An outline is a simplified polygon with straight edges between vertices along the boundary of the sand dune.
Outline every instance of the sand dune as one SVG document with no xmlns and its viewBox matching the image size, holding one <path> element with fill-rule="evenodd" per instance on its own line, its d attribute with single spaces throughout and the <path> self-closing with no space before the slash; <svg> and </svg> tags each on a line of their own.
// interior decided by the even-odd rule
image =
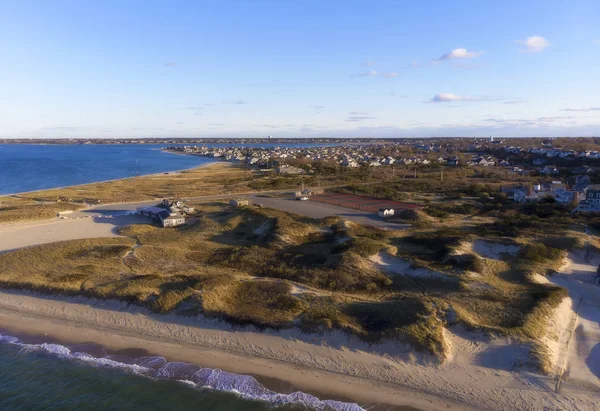
<svg viewBox="0 0 600 411">
<path fill-rule="evenodd" d="M 404 344 L 390 342 L 380 345 L 371 345 L 339 332 L 329 333 L 322 336 L 304 334 L 297 330 L 261 332 L 251 327 L 241 328 L 201 317 L 191 318 L 152 314 L 143 309 L 116 302 L 87 299 L 82 297 L 61 300 L 14 292 L 0 292 L 0 327 L 17 332 L 42 334 L 73 343 L 96 342 L 115 349 L 141 348 L 176 361 L 185 361 L 233 372 L 283 380 L 306 392 L 319 392 L 324 400 L 328 396 L 348 398 L 364 405 L 380 403 L 417 406 L 422 409 L 478 409 L 495 410 L 518 409 L 538 410 L 547 409 L 593 409 L 596 399 L 588 393 L 563 395 L 554 393 L 555 379 L 532 373 L 525 367 L 530 347 L 505 337 L 492 337 L 483 333 L 469 332 L 459 327 L 445 332 L 452 351 L 451 360 L 437 366 Z"/>
</svg>

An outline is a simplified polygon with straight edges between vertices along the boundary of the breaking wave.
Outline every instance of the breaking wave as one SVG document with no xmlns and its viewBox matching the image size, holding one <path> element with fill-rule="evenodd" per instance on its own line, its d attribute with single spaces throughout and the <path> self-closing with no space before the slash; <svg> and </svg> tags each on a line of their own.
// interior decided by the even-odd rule
<svg viewBox="0 0 600 411">
<path fill-rule="evenodd" d="M 47 343 L 35 344 L 27 344 L 20 341 L 16 337 L 0 334 L 0 343 L 5 343 L 17 345 L 22 353 L 41 352 L 50 354 L 63 359 L 67 359 L 94 366 L 118 369 L 136 374 L 158 379 L 167 379 L 180 381 L 196 389 L 205 388 L 236 393 L 244 398 L 263 401 L 275 405 L 298 404 L 317 410 L 356 411 L 365 411 L 358 404 L 329 400 L 321 400 L 314 396 L 301 392 L 295 392 L 288 394 L 282 394 L 268 389 L 251 376 L 234 374 L 217 369 L 203 368 L 199 366 L 183 362 L 167 362 L 164 357 L 156 356 L 137 357 L 137 358 L 119 355 L 109 356 L 99 358 L 83 352 L 75 352 L 63 345 Z"/>
</svg>

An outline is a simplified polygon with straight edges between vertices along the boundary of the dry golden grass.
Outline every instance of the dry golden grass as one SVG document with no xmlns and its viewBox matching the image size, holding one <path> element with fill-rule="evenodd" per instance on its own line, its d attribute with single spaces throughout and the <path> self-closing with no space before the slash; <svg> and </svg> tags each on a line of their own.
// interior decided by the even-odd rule
<svg viewBox="0 0 600 411">
<path fill-rule="evenodd" d="M 222 202 L 199 204 L 199 218 L 194 224 L 176 229 L 161 229 L 148 224 L 121 228 L 122 238 L 76 241 L 45 245 L 0 255 L 0 284 L 5 286 L 120 299 L 143 305 L 157 312 L 217 316 L 233 322 L 268 327 L 290 327 L 298 324 L 307 331 L 318 332 L 330 329 L 341 329 L 371 341 L 387 338 L 399 338 L 442 358 L 448 353 L 442 330 L 451 310 L 456 320 L 472 327 L 533 340 L 543 335 L 548 316 L 565 295 L 562 289 L 532 282 L 532 273 L 543 274 L 556 266 L 563 252 L 527 236 L 513 241 L 523 245 L 523 252 L 503 262 L 476 256 L 469 244 L 481 237 L 468 226 L 417 228 L 403 232 L 390 232 L 343 221 L 338 218 L 314 220 L 274 210 L 248 207 L 230 210 Z M 412 262 L 445 273 L 446 279 L 412 278 L 400 275 L 389 276 L 379 270 L 366 258 L 385 248 Z M 548 245 L 567 249 L 578 244 L 575 240 L 545 240 Z M 309 291 L 292 293 L 292 284 L 304 283 Z"/>
<path fill-rule="evenodd" d="M 79 210 L 84 206 L 80 204 L 49 202 L 37 201 L 30 199 L 10 196 L 0 197 L 0 223 L 8 223 L 24 221 L 48 219 L 56 217 L 59 212 Z"/>
</svg>

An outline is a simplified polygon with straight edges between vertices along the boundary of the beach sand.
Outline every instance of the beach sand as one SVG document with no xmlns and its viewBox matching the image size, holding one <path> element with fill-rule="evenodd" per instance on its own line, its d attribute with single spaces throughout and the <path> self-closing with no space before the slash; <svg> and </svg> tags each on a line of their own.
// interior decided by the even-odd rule
<svg viewBox="0 0 600 411">
<path fill-rule="evenodd" d="M 25 247 L 62 241 L 91 238 L 110 237 L 118 236 L 118 227 L 139 223 L 149 223 L 149 219 L 139 215 L 124 215 L 113 217 L 94 217 L 71 219 L 58 219 L 0 225 L 0 253 Z"/>
<path fill-rule="evenodd" d="M 539 410 L 546 409 L 593 409 L 598 398 L 586 393 L 571 393 L 567 396 L 554 393 L 555 379 L 535 374 L 524 369 L 518 373 L 515 365 L 527 358 L 530 346 L 504 338 L 491 338 L 481 333 L 469 332 L 460 328 L 446 332 L 452 351 L 451 359 L 438 366 L 406 345 L 389 342 L 371 346 L 345 334 L 334 332 L 321 336 L 304 334 L 297 330 L 269 331 L 262 332 L 252 327 L 237 328 L 222 322 L 199 317 L 194 318 L 152 314 L 141 308 L 118 302 L 96 300 L 79 297 L 56 299 L 28 293 L 3 291 L 0 295 L 0 327 L 14 333 L 24 333 L 76 343 L 98 343 L 112 350 L 143 349 L 174 361 L 182 361 L 236 373 L 253 375 L 260 379 L 275 379 L 306 392 L 319 392 L 322 399 L 349 399 L 365 406 L 384 403 L 396 406 L 413 406 L 423 410 L 438 409 L 479 409 L 494 410 L 517 409 Z"/>
</svg>

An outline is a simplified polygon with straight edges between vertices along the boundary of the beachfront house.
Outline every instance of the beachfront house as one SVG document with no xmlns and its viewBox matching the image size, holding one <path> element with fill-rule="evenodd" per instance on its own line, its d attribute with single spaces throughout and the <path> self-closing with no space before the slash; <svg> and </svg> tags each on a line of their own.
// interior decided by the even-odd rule
<svg viewBox="0 0 600 411">
<path fill-rule="evenodd" d="M 169 227 L 174 227 L 186 224 L 185 223 L 185 217 L 182 215 L 176 212 L 164 210 L 158 214 L 159 220 L 162 226 L 166 228 Z"/>
<path fill-rule="evenodd" d="M 185 216 L 180 212 L 180 208 L 175 205 L 181 202 L 171 202 L 167 200 L 164 200 L 156 206 L 142 207 L 137 210 L 139 214 L 152 218 L 156 222 L 160 223 L 162 227 L 174 227 L 184 225 L 186 221 Z"/>
</svg>

